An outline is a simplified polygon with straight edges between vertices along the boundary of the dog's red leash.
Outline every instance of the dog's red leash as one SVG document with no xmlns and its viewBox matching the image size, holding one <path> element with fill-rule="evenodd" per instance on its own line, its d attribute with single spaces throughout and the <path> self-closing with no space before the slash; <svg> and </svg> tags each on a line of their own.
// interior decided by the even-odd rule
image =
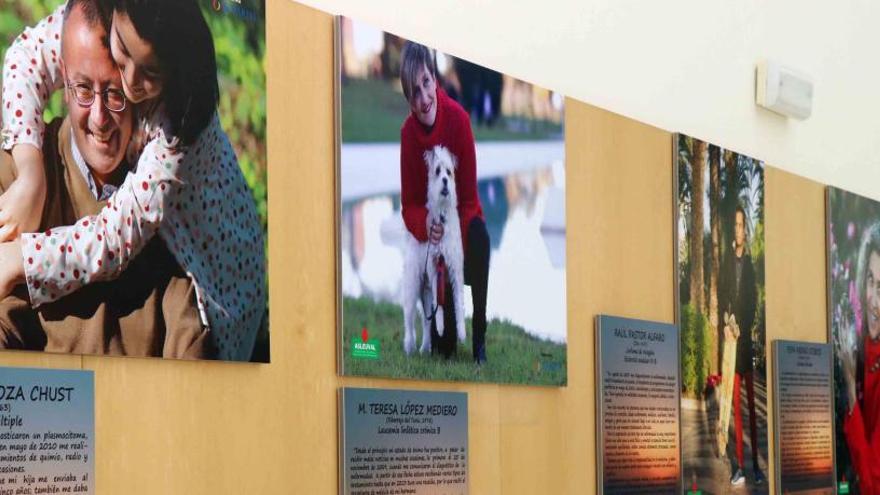
<svg viewBox="0 0 880 495">
<path fill-rule="evenodd" d="M 437 272 L 437 304 L 432 308 L 430 313 L 427 317 L 429 321 L 435 319 L 436 313 L 440 306 L 445 305 L 445 290 L 447 271 L 445 260 L 442 254 L 437 259 L 434 268 Z M 427 270 L 427 263 L 429 255 L 426 258 L 426 272 Z M 427 272 L 423 278 L 427 279 Z"/>
<path fill-rule="evenodd" d="M 438 308 L 445 305 L 445 289 L 447 274 L 447 269 L 444 256 L 441 254 L 437 257 L 434 269 L 437 271 L 437 305 L 432 309 L 431 313 L 428 317 L 429 320 L 434 320 Z M 427 271 L 428 259 L 430 255 L 430 247 L 426 253 L 425 268 L 426 275 Z M 441 223 L 445 225 L 445 215 L 440 216 Z"/>
<path fill-rule="evenodd" d="M 446 284 L 447 270 L 444 257 L 443 257 L 442 253 L 437 260 L 436 264 L 437 278 L 437 306 L 445 306 L 445 288 Z"/>
</svg>

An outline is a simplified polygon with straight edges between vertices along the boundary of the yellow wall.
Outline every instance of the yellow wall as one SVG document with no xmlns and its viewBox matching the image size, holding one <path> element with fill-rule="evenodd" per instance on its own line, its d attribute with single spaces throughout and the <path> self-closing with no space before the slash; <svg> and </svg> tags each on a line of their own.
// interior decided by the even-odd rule
<svg viewBox="0 0 880 495">
<path fill-rule="evenodd" d="M 465 391 L 470 397 L 470 487 L 473 494 L 592 493 L 595 480 L 593 317 L 600 313 L 673 322 L 672 134 L 571 100 L 567 101 L 568 337 L 568 387 L 548 388 L 343 378 L 336 376 L 336 339 L 334 227 L 332 16 L 283 0 L 267 1 L 269 122 L 270 280 L 272 364 L 260 365 L 13 353 L 0 353 L 0 365 L 92 369 L 96 380 L 97 492 L 103 494 L 335 494 L 337 483 L 337 388 L 355 386 Z M 766 175 L 767 337 L 825 341 L 824 198 L 821 185 L 769 168 Z"/>
</svg>

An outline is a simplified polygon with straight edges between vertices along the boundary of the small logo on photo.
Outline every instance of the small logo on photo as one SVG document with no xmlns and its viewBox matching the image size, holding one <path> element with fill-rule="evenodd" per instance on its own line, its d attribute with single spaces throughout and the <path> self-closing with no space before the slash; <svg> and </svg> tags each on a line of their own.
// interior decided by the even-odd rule
<svg viewBox="0 0 880 495">
<path fill-rule="evenodd" d="M 535 371 L 539 373 L 554 373 L 562 371 L 564 364 L 563 362 L 553 359 L 553 354 L 545 352 L 540 352 L 540 359 L 536 359 L 534 363 Z"/>
<path fill-rule="evenodd" d="M 541 371 L 547 373 L 556 372 L 560 372 L 562 369 L 562 363 L 558 361 L 541 361 Z"/>
<path fill-rule="evenodd" d="M 534 360 L 534 368 L 535 372 L 540 373 L 548 373 L 557 372 L 561 371 L 563 366 L 562 362 L 553 360 Z"/>
<path fill-rule="evenodd" d="M 211 3 L 213 10 L 224 15 L 231 15 L 249 23 L 258 23 L 263 22 L 263 20 L 258 7 L 251 6 L 251 1 L 246 6 L 242 0 L 212 0 Z"/>
<path fill-rule="evenodd" d="M 358 359 L 363 359 L 378 360 L 380 355 L 380 343 L 375 339 L 370 339 L 369 333 L 366 327 L 363 327 L 361 332 L 360 339 L 355 338 L 352 344 L 351 349 L 352 357 Z"/>
</svg>

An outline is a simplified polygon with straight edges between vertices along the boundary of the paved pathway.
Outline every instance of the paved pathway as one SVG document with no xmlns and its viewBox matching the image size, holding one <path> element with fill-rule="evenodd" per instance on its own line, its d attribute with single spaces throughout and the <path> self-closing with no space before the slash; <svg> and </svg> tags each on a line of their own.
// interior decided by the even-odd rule
<svg viewBox="0 0 880 495">
<path fill-rule="evenodd" d="M 713 434 L 718 418 L 718 407 L 714 397 L 709 397 L 701 409 L 699 401 L 683 400 L 682 417 L 683 476 L 686 490 L 690 489 L 693 483 L 706 495 L 727 494 L 768 494 L 768 479 L 761 485 L 755 486 L 751 463 L 751 447 L 749 428 L 748 403 L 744 385 L 741 389 L 741 403 L 743 423 L 743 434 L 746 483 L 736 487 L 731 486 L 729 482 L 733 462 L 736 458 L 734 419 L 730 418 L 729 437 L 727 451 L 724 456 L 719 457 Z M 755 375 L 755 406 L 758 419 L 759 465 L 766 477 L 768 473 L 767 458 L 768 454 L 767 445 L 768 440 L 767 418 L 768 410 L 766 388 L 764 379 Z"/>
</svg>

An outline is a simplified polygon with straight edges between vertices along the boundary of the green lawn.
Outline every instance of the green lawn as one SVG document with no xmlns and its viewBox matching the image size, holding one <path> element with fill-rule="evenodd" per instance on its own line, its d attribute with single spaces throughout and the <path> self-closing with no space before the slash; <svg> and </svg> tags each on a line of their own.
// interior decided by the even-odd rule
<svg viewBox="0 0 880 495">
<path fill-rule="evenodd" d="M 565 385 L 567 381 L 566 346 L 531 336 L 520 327 L 505 321 L 494 319 L 489 322 L 486 336 L 488 363 L 478 367 L 472 361 L 471 338 L 471 321 L 467 320 L 468 335 L 467 342 L 458 346 L 457 353 L 448 360 L 438 355 L 422 355 L 417 352 L 407 357 L 403 351 L 403 316 L 401 308 L 396 304 L 375 302 L 371 299 L 343 297 L 344 375 L 371 376 L 428 380 L 447 380 L 542 385 Z M 380 344 L 380 360 L 356 359 L 351 357 L 352 342 L 361 340 L 362 327 L 368 328 L 370 339 L 377 339 Z M 417 344 L 421 338 L 421 323 L 417 320 Z"/>
<path fill-rule="evenodd" d="M 342 137 L 344 143 L 373 142 L 398 142 L 400 138 L 400 129 L 404 120 L 409 113 L 409 108 L 402 94 L 394 90 L 389 83 L 380 80 L 348 79 L 342 87 Z M 492 128 L 478 126 L 474 128 L 475 139 L 479 141 L 540 140 L 562 137 L 562 126 L 551 122 L 506 118 L 502 117 Z"/>
</svg>

